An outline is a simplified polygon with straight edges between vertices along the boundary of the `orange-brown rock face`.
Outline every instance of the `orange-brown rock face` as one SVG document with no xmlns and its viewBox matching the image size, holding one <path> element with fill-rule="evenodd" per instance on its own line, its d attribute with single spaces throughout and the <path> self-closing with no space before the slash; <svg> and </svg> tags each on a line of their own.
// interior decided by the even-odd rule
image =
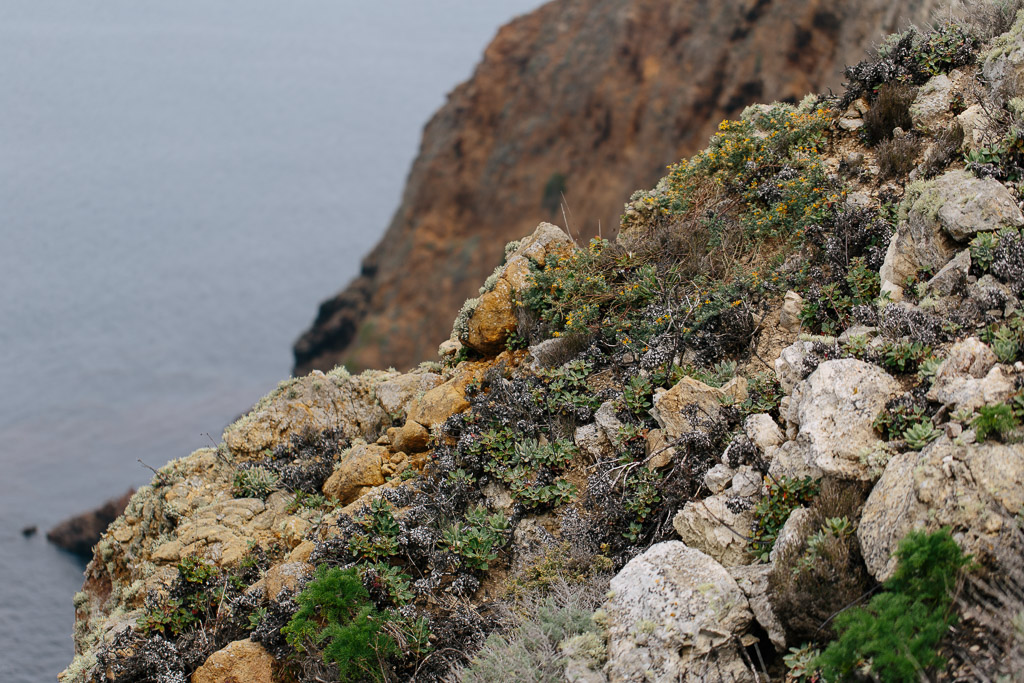
<svg viewBox="0 0 1024 683">
<path fill-rule="evenodd" d="M 448 337 L 456 311 L 501 259 L 504 243 L 531 231 L 543 219 L 565 224 L 559 204 L 564 193 L 570 230 L 578 240 L 599 233 L 613 237 L 624 202 L 635 189 L 653 186 L 668 164 L 704 146 L 720 120 L 737 115 L 745 105 L 757 101 L 792 100 L 839 85 L 844 64 L 859 61 L 870 44 L 908 20 L 924 22 L 937 0 L 688 0 L 556 0 L 500 29 L 470 80 L 456 88 L 428 124 L 399 208 L 383 239 L 363 261 L 362 274 L 343 291 L 321 305 L 315 324 L 295 343 L 296 374 L 346 363 L 350 368 L 406 366 L 435 357 L 437 345 Z"/>
</svg>

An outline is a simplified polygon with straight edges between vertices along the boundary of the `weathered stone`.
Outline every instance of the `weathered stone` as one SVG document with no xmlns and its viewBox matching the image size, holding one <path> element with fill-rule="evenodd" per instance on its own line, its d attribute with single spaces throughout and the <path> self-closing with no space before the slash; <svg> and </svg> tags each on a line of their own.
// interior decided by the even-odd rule
<svg viewBox="0 0 1024 683">
<path fill-rule="evenodd" d="M 223 436 L 225 443 L 234 455 L 241 459 L 254 459 L 264 451 L 286 442 L 291 436 L 310 429 L 320 431 L 330 428 L 338 429 L 344 437 L 376 439 L 388 418 L 377 398 L 376 388 L 381 382 L 395 378 L 397 373 L 370 371 L 352 377 L 342 369 L 325 374 L 317 370 L 305 377 L 282 382 L 277 389 L 266 396 L 245 416 L 226 429 Z"/>
<path fill-rule="evenodd" d="M 648 459 L 647 464 L 648 468 L 653 470 L 662 468 L 670 464 L 676 453 L 675 448 L 669 445 L 669 442 L 661 429 L 654 429 L 649 431 L 645 441 L 645 451 Z"/>
<path fill-rule="evenodd" d="M 784 628 L 775 613 L 769 598 L 768 577 L 772 570 L 772 564 L 753 564 L 727 567 L 727 570 L 747 597 L 749 606 L 756 620 L 764 629 L 777 653 L 786 653 L 786 640 Z"/>
<path fill-rule="evenodd" d="M 594 414 L 595 423 L 601 430 L 610 443 L 615 443 L 619 438 L 620 431 L 625 425 L 620 421 L 616 415 L 617 411 L 616 402 L 611 400 L 603 403 Z"/>
<path fill-rule="evenodd" d="M 784 331 L 795 334 L 800 331 L 801 323 L 799 316 L 804 302 L 802 297 L 794 291 L 791 290 L 786 292 L 779 319 L 779 325 Z"/>
<path fill-rule="evenodd" d="M 747 534 L 754 520 L 753 506 L 750 505 L 736 513 L 729 504 L 731 496 L 719 494 L 697 501 L 687 502 L 684 507 L 673 519 L 673 526 L 684 543 L 708 555 L 726 567 L 750 563 L 753 559 L 748 550 Z"/>
<path fill-rule="evenodd" d="M 990 143 L 995 133 L 997 127 L 983 107 L 979 104 L 974 104 L 961 113 L 956 118 L 957 122 L 964 131 L 964 140 L 961 148 L 966 152 L 983 147 Z"/>
<path fill-rule="evenodd" d="M 409 405 L 415 398 L 440 385 L 443 381 L 440 375 L 433 373 L 407 373 L 392 378 L 380 383 L 376 387 L 376 395 L 382 407 L 389 415 L 404 414 L 408 409 Z"/>
<path fill-rule="evenodd" d="M 777 536 L 774 544 L 769 554 L 770 563 L 775 563 L 788 549 L 802 542 L 801 529 L 806 525 L 807 519 L 811 516 L 811 512 L 808 508 L 800 507 L 792 511 Z"/>
<path fill-rule="evenodd" d="M 927 394 L 929 400 L 939 402 L 958 410 L 972 411 L 986 405 L 991 405 L 1006 402 L 1015 392 L 1015 381 L 999 366 L 993 366 L 983 378 L 979 378 L 950 375 L 937 380 Z"/>
<path fill-rule="evenodd" d="M 790 393 L 793 389 L 805 376 L 805 360 L 813 348 L 813 342 L 798 341 L 782 350 L 774 365 L 777 378 L 784 392 Z"/>
<path fill-rule="evenodd" d="M 721 411 L 721 400 L 725 393 L 720 389 L 712 387 L 690 377 L 685 377 L 669 390 L 658 389 L 654 393 L 652 413 L 669 440 L 674 440 L 683 435 L 702 430 L 710 422 L 718 419 Z"/>
<path fill-rule="evenodd" d="M 577 428 L 574 435 L 574 443 L 585 454 L 595 461 L 611 456 L 614 452 L 614 447 L 602 429 L 595 422 Z"/>
<path fill-rule="evenodd" d="M 747 379 L 741 375 L 737 375 L 724 384 L 721 388 L 721 392 L 724 397 L 728 397 L 737 403 L 741 403 L 747 399 L 748 395 L 748 387 L 749 383 Z"/>
<path fill-rule="evenodd" d="M 725 492 L 733 497 L 752 498 L 760 493 L 763 486 L 763 475 L 751 466 L 747 465 L 742 465 L 733 477 L 730 488 Z"/>
<path fill-rule="evenodd" d="M 457 377 L 427 392 L 421 397 L 412 402 L 409 409 L 408 419 L 416 422 L 429 429 L 446 421 L 450 416 L 467 410 L 470 404 L 465 396 L 465 390 L 466 382 Z"/>
<path fill-rule="evenodd" d="M 755 414 L 747 417 L 743 426 L 746 437 L 763 452 L 780 445 L 784 442 L 785 437 L 778 425 L 768 414 Z"/>
<path fill-rule="evenodd" d="M 866 565 L 873 576 L 880 581 L 887 579 L 897 566 L 892 555 L 900 541 L 912 530 L 934 531 L 944 526 L 950 527 L 954 537 L 966 552 L 983 555 L 1005 541 L 1003 535 L 1015 530 L 1015 518 L 1024 508 L 1024 449 L 1018 444 L 1002 444 L 989 441 L 981 444 L 955 444 L 944 435 L 919 452 L 911 451 L 893 456 L 866 502 L 857 533 Z"/>
<path fill-rule="evenodd" d="M 212 654 L 201 667 L 192 674 L 190 683 L 274 683 L 275 659 L 258 643 L 247 639 L 232 642 L 226 647 Z"/>
<path fill-rule="evenodd" d="M 943 382 L 957 378 L 971 377 L 976 378 L 983 378 L 997 362 L 997 358 L 991 348 L 976 337 L 970 337 L 956 343 L 949 349 L 946 358 L 935 373 L 935 383 Z"/>
<path fill-rule="evenodd" d="M 938 125 L 948 116 L 953 93 L 953 83 L 946 74 L 935 75 L 919 88 L 917 95 L 910 107 L 910 113 L 915 130 L 934 133 Z"/>
<path fill-rule="evenodd" d="M 965 292 L 971 264 L 970 251 L 965 249 L 959 253 L 950 261 L 932 278 L 925 284 L 925 296 L 934 297 L 943 297 Z"/>
<path fill-rule="evenodd" d="M 735 471 L 726 465 L 720 463 L 711 468 L 704 476 L 704 484 L 712 494 L 717 494 L 722 492 L 731 484 Z"/>
<path fill-rule="evenodd" d="M 392 445 L 395 451 L 407 453 L 417 453 L 426 451 L 430 436 L 429 431 L 421 424 L 413 420 L 407 420 L 403 426 L 395 431 L 392 435 Z"/>
<path fill-rule="evenodd" d="M 794 447 L 803 451 L 806 462 L 820 469 L 827 475 L 844 479 L 872 479 L 872 471 L 859 457 L 861 453 L 874 447 L 880 440 L 873 427 L 873 421 L 889 400 L 899 389 L 899 383 L 879 367 L 854 359 L 843 359 L 824 362 L 804 381 L 794 389 L 788 419 L 799 427 Z"/>
<path fill-rule="evenodd" d="M 743 682 L 756 680 L 753 672 L 748 669 L 741 654 L 742 638 L 753 618 L 745 595 L 726 570 L 709 556 L 680 542 L 670 541 L 657 544 L 629 562 L 611 582 L 610 598 L 603 607 L 608 623 L 608 660 L 604 670 L 611 681 L 635 681 L 722 680 Z"/>
<path fill-rule="evenodd" d="M 340 464 L 324 484 L 323 489 L 324 494 L 345 504 L 351 503 L 363 493 L 366 487 L 380 486 L 385 480 L 380 470 L 388 455 L 387 448 L 358 441 L 344 455 Z"/>
<path fill-rule="evenodd" d="M 1010 30 L 994 39 L 988 52 L 980 56 L 982 74 L 992 92 L 1002 99 L 1008 100 L 1021 95 L 1024 87 L 1024 25 L 1018 20 Z"/>
</svg>

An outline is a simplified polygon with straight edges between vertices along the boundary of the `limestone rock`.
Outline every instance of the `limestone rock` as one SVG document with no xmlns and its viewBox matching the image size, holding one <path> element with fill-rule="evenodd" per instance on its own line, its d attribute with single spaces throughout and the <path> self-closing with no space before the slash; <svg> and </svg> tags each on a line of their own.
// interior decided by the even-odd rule
<svg viewBox="0 0 1024 683">
<path fill-rule="evenodd" d="M 994 133 L 997 127 L 983 107 L 979 104 L 973 104 L 955 118 L 964 132 L 963 150 L 968 152 L 986 145 Z"/>
<path fill-rule="evenodd" d="M 963 293 L 966 289 L 971 263 L 970 251 L 966 249 L 959 253 L 951 260 L 933 277 L 925 284 L 925 296 L 932 297 L 944 297 L 959 293 Z"/>
<path fill-rule="evenodd" d="M 756 680 L 740 654 L 741 640 L 753 618 L 746 597 L 735 581 L 720 564 L 705 554 L 676 540 L 657 544 L 629 562 L 611 582 L 610 598 L 604 605 L 608 626 L 608 661 L 604 669 L 610 681 L 639 681 L 718 680 L 743 682 Z"/>
<path fill-rule="evenodd" d="M 439 374 L 429 373 L 408 373 L 396 376 L 380 383 L 376 387 L 376 395 L 382 407 L 389 415 L 404 414 L 408 409 L 409 405 L 414 399 L 444 382 Z"/>
<path fill-rule="evenodd" d="M 212 654 L 201 667 L 192 674 L 191 683 L 274 683 L 273 673 L 277 662 L 259 643 L 247 639 L 232 642 L 226 647 Z"/>
<path fill-rule="evenodd" d="M 793 291 L 787 291 L 785 295 L 784 302 L 780 313 L 779 324 L 784 331 L 795 334 L 800 331 L 801 323 L 799 316 L 803 306 L 803 298 L 797 293 Z"/>
<path fill-rule="evenodd" d="M 939 74 L 928 80 L 918 91 L 917 95 L 910 108 L 910 113 L 915 129 L 922 132 L 935 132 L 936 125 L 942 121 L 949 112 L 953 91 L 953 83 L 947 75 Z"/>
<path fill-rule="evenodd" d="M 775 613 L 769 598 L 768 577 L 772 570 L 772 564 L 753 564 L 728 567 L 727 570 L 747 597 L 749 606 L 756 620 L 764 629 L 777 653 L 787 653 L 786 640 L 784 628 Z"/>
<path fill-rule="evenodd" d="M 615 443 L 619 438 L 619 430 L 625 426 L 616 415 L 617 412 L 616 401 L 610 400 L 603 403 L 594 414 L 595 423 L 603 433 L 607 440 L 611 443 Z"/>
<path fill-rule="evenodd" d="M 1024 81 L 1024 32 L 1018 22 L 1009 31 L 994 40 L 990 51 L 979 58 L 981 62 L 981 71 L 990 89 L 999 96 L 1008 100 L 1021 94 L 1021 85 Z"/>
<path fill-rule="evenodd" d="M 574 443 L 580 450 L 594 460 L 610 457 L 614 452 L 613 444 L 607 437 L 602 429 L 595 422 L 577 428 L 574 435 Z"/>
<path fill-rule="evenodd" d="M 719 463 L 710 469 L 704 476 L 704 484 L 710 490 L 712 494 L 719 494 L 731 485 L 732 479 L 736 471 L 724 464 Z"/>
<path fill-rule="evenodd" d="M 286 381 L 264 398 L 246 415 L 225 430 L 223 437 L 226 444 L 233 454 L 240 459 L 254 459 L 266 449 L 271 449 L 308 429 L 323 430 L 329 428 L 336 428 L 347 438 L 363 437 L 375 441 L 388 417 L 377 398 L 376 387 L 383 382 L 394 378 L 398 373 L 369 371 L 357 376 L 351 376 L 342 369 L 325 374 L 317 370 L 305 377 Z"/>
<path fill-rule="evenodd" d="M 945 404 L 954 410 L 976 410 L 982 406 L 1002 403 L 1009 399 L 1016 391 L 1014 379 L 1005 372 L 999 365 L 991 368 L 983 378 L 966 377 L 952 374 L 936 380 L 927 395 L 927 399 Z"/>
<path fill-rule="evenodd" d="M 785 438 L 781 430 L 772 417 L 767 414 L 755 414 L 747 417 L 743 426 L 744 432 L 753 444 L 757 446 L 762 452 L 766 452 L 770 449 L 780 445 L 784 442 Z"/>
<path fill-rule="evenodd" d="M 815 371 L 794 390 L 788 416 L 789 420 L 799 426 L 795 446 L 803 451 L 806 462 L 820 469 L 827 475 L 844 479 L 872 479 L 871 470 L 859 457 L 862 451 L 872 449 L 880 440 L 873 428 L 873 421 L 893 394 L 899 391 L 899 383 L 879 367 L 854 359 L 841 359 L 821 363 Z"/>
<path fill-rule="evenodd" d="M 790 393 L 793 389 L 805 376 L 805 360 L 813 348 L 813 342 L 797 341 L 781 351 L 780 355 L 775 361 L 774 365 L 777 378 L 784 392 Z"/>
<path fill-rule="evenodd" d="M 1018 444 L 1002 444 L 989 441 L 982 444 L 957 445 L 943 435 L 920 452 L 912 451 L 896 455 L 889 462 L 866 502 L 857 532 L 865 562 L 872 575 L 881 582 L 889 577 L 897 564 L 892 554 L 905 535 L 916 528 L 930 532 L 949 525 L 955 538 L 967 553 L 984 554 L 1003 542 L 1002 535 L 1015 528 L 1015 518 L 1024 507 L 1024 449 Z"/>
<path fill-rule="evenodd" d="M 720 494 L 697 501 L 687 502 L 682 510 L 673 518 L 673 526 L 683 542 L 713 558 L 722 565 L 727 567 L 750 563 L 753 559 L 749 553 L 746 535 L 754 520 L 753 505 L 747 505 L 736 513 L 730 505 L 731 496 Z"/>
<path fill-rule="evenodd" d="M 956 378 L 968 377 L 981 378 L 985 376 L 997 362 L 997 358 L 989 346 L 976 337 L 969 337 L 953 345 L 949 350 L 945 359 L 936 372 L 935 377 L 935 383 L 943 382 Z"/>
<path fill-rule="evenodd" d="M 808 508 L 800 507 L 792 511 L 777 536 L 769 555 L 770 562 L 775 563 L 782 554 L 789 548 L 802 542 L 801 530 L 812 513 Z"/>
<path fill-rule="evenodd" d="M 379 486 L 384 483 L 385 479 L 381 472 L 381 468 L 389 454 L 388 449 L 379 445 L 356 442 L 344 455 L 340 464 L 324 484 L 323 491 L 325 495 L 347 505 L 355 500 L 369 487 Z"/>
<path fill-rule="evenodd" d="M 704 425 L 718 418 L 721 411 L 721 400 L 725 393 L 722 389 L 711 387 L 691 377 L 685 377 L 669 390 L 659 389 L 655 391 L 651 413 L 664 431 L 668 439 L 674 440 L 685 434 L 689 434 L 703 429 Z"/>
<path fill-rule="evenodd" d="M 732 496 L 751 499 L 760 494 L 763 484 L 763 475 L 751 466 L 747 465 L 742 465 L 733 477 L 730 488 L 725 492 Z"/>
<path fill-rule="evenodd" d="M 670 445 L 662 429 L 653 429 L 649 431 L 645 441 L 645 452 L 648 459 L 647 464 L 648 468 L 652 470 L 659 469 L 670 464 L 676 453 L 675 448 Z"/>
</svg>

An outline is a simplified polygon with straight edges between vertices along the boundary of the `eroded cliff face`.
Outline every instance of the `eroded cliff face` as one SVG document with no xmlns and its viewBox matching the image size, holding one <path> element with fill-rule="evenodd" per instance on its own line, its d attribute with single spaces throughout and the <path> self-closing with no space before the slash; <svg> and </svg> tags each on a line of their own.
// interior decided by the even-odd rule
<svg viewBox="0 0 1024 683">
<path fill-rule="evenodd" d="M 361 275 L 321 306 L 314 324 L 295 344 L 296 375 L 344 364 L 351 368 L 407 366 L 434 357 L 438 342 L 447 338 L 454 313 L 501 259 L 504 243 L 528 232 L 542 219 L 568 224 L 578 240 L 599 233 L 613 237 L 624 203 L 635 188 L 652 186 L 670 163 L 703 147 L 718 122 L 756 101 L 789 100 L 840 85 L 842 66 L 859 60 L 864 47 L 907 21 L 923 22 L 936 4 L 933 0 L 859 0 L 839 4 L 822 0 L 732 0 L 665 3 L 659 0 L 556 0 L 500 29 L 470 80 L 455 89 L 427 126 L 400 205 L 383 239 L 363 261 Z M 565 218 L 559 206 L 563 193 L 567 204 Z"/>
</svg>

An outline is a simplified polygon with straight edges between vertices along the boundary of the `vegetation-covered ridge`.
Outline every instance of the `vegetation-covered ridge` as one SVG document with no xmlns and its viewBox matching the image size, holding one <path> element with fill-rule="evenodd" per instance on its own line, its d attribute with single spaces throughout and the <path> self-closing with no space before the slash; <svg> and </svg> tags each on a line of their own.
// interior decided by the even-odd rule
<svg viewBox="0 0 1024 683">
<path fill-rule="evenodd" d="M 318 372 L 283 384 L 224 434 L 223 443 L 162 467 L 98 544 L 76 604 L 76 656 L 62 681 L 374 681 L 893 680 L 1019 676 L 1024 667 L 1024 429 L 1024 241 L 1017 142 L 1024 129 L 1024 22 L 1002 5 L 983 4 L 970 17 L 890 37 L 866 61 L 847 69 L 848 89 L 840 96 L 749 107 L 738 120 L 723 122 L 705 150 L 672 166 L 656 187 L 629 199 L 617 238 L 580 245 L 548 223 L 506 249 L 505 260 L 461 312 L 437 362 L 412 371 Z"/>
</svg>

